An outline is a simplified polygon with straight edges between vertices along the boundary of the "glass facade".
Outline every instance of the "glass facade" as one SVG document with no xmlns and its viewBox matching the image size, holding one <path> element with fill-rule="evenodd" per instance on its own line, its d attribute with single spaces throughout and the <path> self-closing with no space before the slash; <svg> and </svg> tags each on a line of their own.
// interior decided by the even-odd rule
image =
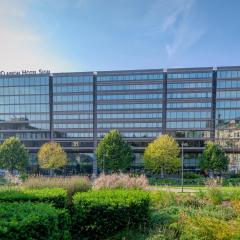
<svg viewBox="0 0 240 240">
<path fill-rule="evenodd" d="M 141 150 L 146 147 L 147 143 L 157 136 L 162 134 L 162 116 L 163 80 L 164 76 L 162 70 L 155 73 L 149 72 L 130 72 L 123 73 L 119 72 L 107 72 L 99 73 L 97 77 L 97 103 L 97 132 L 98 142 L 105 134 L 105 133 L 112 129 L 118 129 L 131 145 L 137 150 Z"/>
<path fill-rule="evenodd" d="M 35 151 L 44 143 L 50 140 L 50 123 L 49 100 L 49 75 L 31 75 L 21 76 L 15 75 L 17 76 L 1 76 L 0 79 L 0 138 L 1 142 L 5 139 L 11 136 L 18 136 L 30 151 Z"/>
<path fill-rule="evenodd" d="M 227 151 L 232 152 L 231 157 L 230 165 L 230 169 L 235 170 L 240 170 L 239 165 L 240 165 L 239 156 L 238 152 L 240 147 L 240 71 L 234 71 L 224 70 L 218 72 L 217 86 L 216 91 L 216 120 L 215 138 Z"/>
<path fill-rule="evenodd" d="M 240 67 L 222 67 L 217 69 L 207 68 L 169 69 L 97 72 L 60 73 L 41 75 L 37 74 L 31 75 L 0 75 L 0 141 L 12 136 L 18 136 L 28 148 L 31 156 L 31 163 L 36 164 L 36 153 L 41 145 L 46 142 L 52 140 L 59 142 L 68 154 L 70 165 L 77 166 L 79 173 L 91 168 L 94 157 L 94 150 L 101 138 L 111 129 L 118 129 L 126 140 L 131 144 L 137 156 L 135 166 L 142 165 L 142 154 L 148 143 L 161 134 L 171 134 L 180 144 L 184 142 L 185 159 L 184 163 L 186 169 L 198 168 L 198 157 L 202 150 L 206 141 L 214 139 L 223 145 L 231 158 L 231 170 L 239 169 L 240 161 Z"/>
</svg>

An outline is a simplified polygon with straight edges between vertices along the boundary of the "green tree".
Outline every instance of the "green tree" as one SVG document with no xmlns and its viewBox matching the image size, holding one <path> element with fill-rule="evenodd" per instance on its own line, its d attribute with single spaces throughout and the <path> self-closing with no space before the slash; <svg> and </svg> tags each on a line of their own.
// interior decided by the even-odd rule
<svg viewBox="0 0 240 240">
<path fill-rule="evenodd" d="M 180 152 L 179 146 L 178 144 L 171 136 L 167 135 L 162 135 L 149 144 L 145 150 L 144 155 L 144 164 L 146 169 L 151 171 L 151 172 L 159 174 L 160 173 L 162 178 L 163 178 L 165 173 L 168 173 L 176 171 L 180 166 L 179 152 Z"/>
<path fill-rule="evenodd" d="M 204 171 L 208 173 L 212 176 L 215 172 L 222 173 L 222 172 L 227 170 L 228 169 L 229 159 L 224 150 L 221 146 L 213 142 L 207 142 L 207 143 L 203 152 L 200 157 L 200 168 Z"/>
<path fill-rule="evenodd" d="M 42 145 L 38 153 L 38 162 L 41 168 L 53 170 L 56 169 L 58 169 L 65 166 L 67 163 L 67 155 L 59 143 L 54 142 L 50 142 Z"/>
<path fill-rule="evenodd" d="M 19 138 L 15 137 L 11 137 L 7 139 L 0 145 L 0 166 L 1 168 L 9 170 L 12 174 L 15 169 L 21 172 L 22 172 L 27 165 L 28 163 L 28 152 L 24 145 L 25 144 L 22 144 Z"/>
<path fill-rule="evenodd" d="M 102 170 L 107 171 L 111 171 L 115 172 L 121 170 L 125 170 L 129 168 L 134 160 L 134 155 L 130 145 L 126 142 L 123 139 L 119 131 L 115 130 L 111 130 L 110 132 L 106 134 L 102 140 L 99 143 L 97 147 L 96 152 L 98 167 Z"/>
</svg>

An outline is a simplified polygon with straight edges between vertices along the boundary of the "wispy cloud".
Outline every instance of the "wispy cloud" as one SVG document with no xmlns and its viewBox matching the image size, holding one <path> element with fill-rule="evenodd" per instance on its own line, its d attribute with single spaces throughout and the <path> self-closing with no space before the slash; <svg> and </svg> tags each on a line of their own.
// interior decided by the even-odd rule
<svg viewBox="0 0 240 240">
<path fill-rule="evenodd" d="M 47 33 L 41 32 L 36 29 L 36 26 L 32 25 L 28 18 L 29 11 L 28 6 L 29 0 L 24 0 L 20 1 L 16 0 L 1 0 L 0 3 L 0 33 L 1 31 L 0 40 L 0 69 L 8 71 L 25 69 L 34 70 L 42 68 L 45 69 L 49 69 L 52 71 L 58 71 L 68 69 L 72 69 L 72 64 L 61 59 L 59 55 L 55 55 L 49 51 L 48 44 L 48 40 Z"/>
<path fill-rule="evenodd" d="M 179 52 L 186 50 L 191 47 L 196 43 L 202 38 L 206 31 L 203 26 L 196 28 L 192 22 L 191 23 L 190 14 L 195 2 L 194 0 L 178 0 L 176 5 L 176 9 L 171 12 L 165 19 L 163 26 L 163 31 L 167 33 L 167 32 L 171 32 L 172 36 L 171 40 L 166 44 L 165 48 L 169 57 L 172 57 Z"/>
<path fill-rule="evenodd" d="M 161 47 L 164 47 L 165 52 L 170 59 L 190 48 L 195 44 L 203 37 L 206 32 L 205 26 L 198 24 L 192 20 L 192 12 L 196 3 L 196 0 L 156 0 L 152 5 L 144 20 L 144 23 L 148 29 L 150 29 L 152 32 L 162 36 Z"/>
</svg>

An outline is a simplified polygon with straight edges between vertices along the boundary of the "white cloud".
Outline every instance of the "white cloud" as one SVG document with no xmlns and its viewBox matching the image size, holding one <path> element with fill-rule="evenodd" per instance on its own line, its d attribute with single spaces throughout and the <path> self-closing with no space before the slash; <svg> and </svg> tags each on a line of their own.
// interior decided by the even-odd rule
<svg viewBox="0 0 240 240">
<path fill-rule="evenodd" d="M 170 12 L 163 23 L 163 31 L 167 32 L 171 32 L 173 36 L 170 42 L 166 44 L 165 48 L 167 53 L 170 58 L 176 54 L 185 50 L 191 47 L 201 39 L 205 33 L 205 27 L 201 26 L 196 27 L 191 21 L 189 17 L 193 6 L 194 6 L 195 0 L 175 0 L 174 8 L 170 10 Z"/>
<path fill-rule="evenodd" d="M 74 67 L 71 63 L 64 61 L 60 54 L 55 54 L 49 50 L 49 40 L 46 33 L 40 32 L 29 22 L 28 15 L 28 1 L 24 0 L 20 1 L 16 0 L 0 0 L 0 33 L 1 31 L 0 40 L 0 70 L 11 71 L 25 69 L 30 70 L 45 69 L 49 69 L 52 71 L 62 71 L 73 70 Z"/>
</svg>

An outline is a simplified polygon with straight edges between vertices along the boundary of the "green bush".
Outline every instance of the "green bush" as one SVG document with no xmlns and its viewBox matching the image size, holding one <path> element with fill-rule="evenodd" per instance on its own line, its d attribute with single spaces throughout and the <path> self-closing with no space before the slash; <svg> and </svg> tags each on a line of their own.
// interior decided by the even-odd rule
<svg viewBox="0 0 240 240">
<path fill-rule="evenodd" d="M 0 240 L 14 240 L 27 239 L 50 240 L 71 239 L 69 231 L 69 214 L 64 210 L 56 209 L 48 204 L 44 203 L 34 203 L 27 202 L 23 203 L 1 203 L 0 208 Z"/>
<path fill-rule="evenodd" d="M 52 203 L 55 207 L 60 208 L 64 208 L 66 205 L 67 199 L 67 195 L 66 190 L 59 188 L 46 188 L 44 189 L 18 189 L 20 190 L 7 189 L 0 191 L 0 202 L 24 202 L 28 201 L 35 202 L 45 202 Z"/>
<path fill-rule="evenodd" d="M 228 221 L 222 220 L 212 217 L 206 217 L 196 215 L 191 217 L 183 216 L 183 217 L 179 223 L 180 225 L 180 231 L 181 233 L 180 240 L 231 240 L 235 240 L 240 239 L 240 224 L 239 220 L 234 220 Z"/>
<path fill-rule="evenodd" d="M 136 227 L 146 223 L 149 218 L 149 194 L 146 192 L 138 190 L 100 190 L 96 191 L 92 191 L 84 193 L 78 193 L 74 195 L 73 200 L 74 205 L 73 210 L 73 223 L 72 232 L 74 236 L 86 237 L 90 239 L 102 239 L 103 236 L 107 236 L 122 229 L 127 228 Z"/>
<path fill-rule="evenodd" d="M 201 177 L 200 175 L 192 172 L 186 172 L 188 173 L 184 173 L 184 178 L 187 179 L 197 179 Z"/>
<path fill-rule="evenodd" d="M 207 196 L 213 204 L 220 204 L 222 203 L 224 199 L 224 195 L 223 191 L 220 191 L 222 190 L 216 187 L 211 187 L 209 188 L 208 188 L 207 192 Z"/>
</svg>

